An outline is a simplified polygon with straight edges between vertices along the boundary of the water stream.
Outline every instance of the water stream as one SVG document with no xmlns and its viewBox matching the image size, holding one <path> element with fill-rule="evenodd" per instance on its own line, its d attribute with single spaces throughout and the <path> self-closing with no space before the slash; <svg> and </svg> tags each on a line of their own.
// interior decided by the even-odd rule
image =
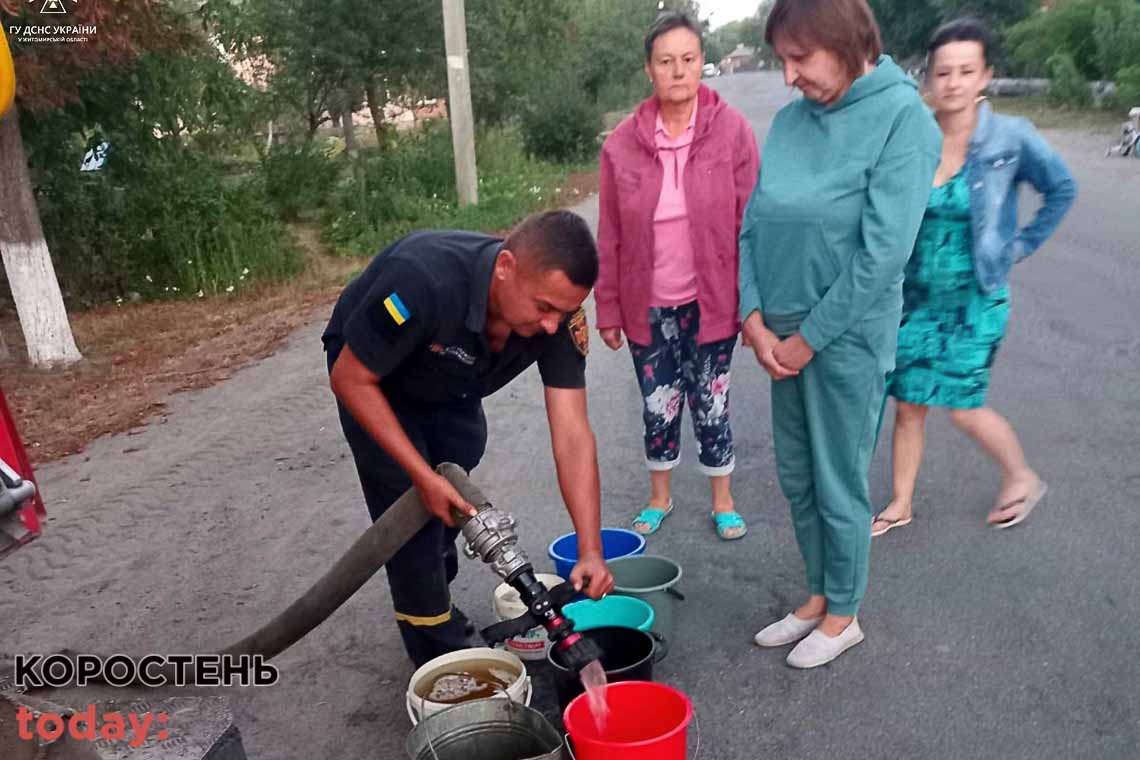
<svg viewBox="0 0 1140 760">
<path fill-rule="evenodd" d="M 604 735 L 610 711 L 605 694 L 607 682 L 605 672 L 599 660 L 594 660 L 580 670 L 580 677 L 586 692 L 589 705 L 599 736 Z"/>
</svg>

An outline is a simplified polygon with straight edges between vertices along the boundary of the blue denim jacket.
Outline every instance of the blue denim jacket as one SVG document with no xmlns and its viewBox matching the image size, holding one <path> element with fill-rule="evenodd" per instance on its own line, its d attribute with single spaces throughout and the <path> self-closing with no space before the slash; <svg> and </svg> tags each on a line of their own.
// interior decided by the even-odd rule
<svg viewBox="0 0 1140 760">
<path fill-rule="evenodd" d="M 1054 231 L 1074 201 L 1077 193 L 1077 185 L 1061 158 L 1041 137 L 1027 119 L 994 114 L 989 104 L 984 102 L 979 107 L 977 124 L 969 144 L 966 163 L 966 177 L 970 187 L 970 205 L 973 236 L 975 273 L 980 287 L 987 293 L 1005 286 L 1011 266 L 1035 252 Z M 1030 223 L 1023 228 L 1018 228 L 1018 190 L 1022 182 L 1029 182 L 1043 197 L 1043 203 Z"/>
</svg>

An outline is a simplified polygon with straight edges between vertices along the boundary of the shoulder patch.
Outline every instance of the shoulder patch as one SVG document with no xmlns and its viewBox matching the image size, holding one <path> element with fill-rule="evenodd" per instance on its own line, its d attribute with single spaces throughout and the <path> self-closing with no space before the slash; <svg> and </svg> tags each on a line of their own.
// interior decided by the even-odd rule
<svg viewBox="0 0 1140 760">
<path fill-rule="evenodd" d="M 580 353 L 584 356 L 588 355 L 589 347 L 589 329 L 586 314 L 583 308 L 579 307 L 577 311 L 571 316 L 568 322 L 568 329 L 575 346 Z"/>
<path fill-rule="evenodd" d="M 410 318 L 411 314 L 396 292 L 392 292 L 383 302 L 384 306 L 396 325 L 402 325 Z"/>
</svg>

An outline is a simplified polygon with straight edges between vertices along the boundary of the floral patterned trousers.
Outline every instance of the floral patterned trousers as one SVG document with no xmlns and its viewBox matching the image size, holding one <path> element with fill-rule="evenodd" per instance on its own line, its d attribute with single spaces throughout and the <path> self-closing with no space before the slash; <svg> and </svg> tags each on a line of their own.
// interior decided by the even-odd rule
<svg viewBox="0 0 1140 760">
<path fill-rule="evenodd" d="M 734 469 L 734 451 L 728 411 L 731 359 L 736 337 L 701 345 L 696 340 L 699 328 L 699 309 L 696 301 L 679 307 L 655 307 L 650 309 L 651 345 L 643 346 L 630 342 L 630 348 L 644 402 L 645 452 L 649 469 L 655 471 L 671 470 L 680 461 L 680 433 L 683 407 L 686 400 L 692 413 L 701 473 L 712 477 L 729 475 Z"/>
</svg>

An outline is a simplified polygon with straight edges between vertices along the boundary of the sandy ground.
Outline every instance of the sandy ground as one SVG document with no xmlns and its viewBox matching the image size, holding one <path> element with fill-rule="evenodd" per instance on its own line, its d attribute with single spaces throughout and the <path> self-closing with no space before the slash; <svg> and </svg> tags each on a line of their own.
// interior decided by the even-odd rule
<svg viewBox="0 0 1140 760">
<path fill-rule="evenodd" d="M 734 413 L 739 461 L 734 492 L 752 530 L 734 546 L 716 541 L 705 510 L 705 485 L 690 466 L 679 470 L 676 491 L 681 508 L 650 547 L 683 563 L 688 598 L 672 654 L 658 667 L 658 676 L 692 694 L 700 721 L 703 759 L 895 757 L 1133 758 L 1140 739 L 1137 645 L 1140 605 L 1133 538 L 1140 532 L 1135 452 L 1140 361 L 1136 206 L 1126 189 L 1140 186 L 1134 162 L 1102 163 L 1104 136 L 1051 133 L 1083 185 L 1081 204 L 1046 251 L 1018 272 L 1013 326 L 994 381 L 994 401 L 1016 421 L 1031 456 L 1054 486 L 1048 501 L 1025 528 L 997 533 L 981 525 L 996 486 L 996 474 L 941 418 L 932 420 L 915 524 L 875 544 L 871 594 L 862 614 L 868 641 L 828 668 L 794 673 L 780 662 L 784 652 L 750 647 L 751 633 L 786 612 L 803 592 L 802 569 L 784 502 L 775 485 L 765 379 L 743 353 L 734 368 Z M 131 435 L 113 435 L 39 470 L 50 514 L 46 535 L 0 563 L 0 652 L 40 652 L 62 647 L 133 652 L 209 651 L 259 626 L 301 593 L 368 524 L 348 452 L 340 436 L 318 339 L 328 308 L 320 308 L 273 354 L 218 385 L 169 398 L 165 417 Z M 386 585 L 379 576 L 323 626 L 278 659 L 283 681 L 275 687 L 229 691 L 250 758 L 400 758 L 408 730 L 402 697 L 410 671 L 392 622 Z M 569 528 L 555 485 L 538 378 L 527 376 L 488 401 L 490 448 L 475 477 L 493 500 L 518 516 L 523 547 L 544 567 L 546 543 Z M 589 372 L 591 415 L 601 446 L 606 524 L 623 525 L 644 496 L 638 399 L 626 353 L 609 353 L 594 341 Z M 742 75 L 716 85 L 753 120 L 759 136 L 786 93 L 771 76 Z M 492 574 L 467 562 L 454 588 L 456 601 L 483 625 L 491 623 Z M 882 446 L 871 473 L 875 500 L 886 498 L 888 446 Z M 58 695 L 80 705 L 93 694 Z"/>
</svg>

